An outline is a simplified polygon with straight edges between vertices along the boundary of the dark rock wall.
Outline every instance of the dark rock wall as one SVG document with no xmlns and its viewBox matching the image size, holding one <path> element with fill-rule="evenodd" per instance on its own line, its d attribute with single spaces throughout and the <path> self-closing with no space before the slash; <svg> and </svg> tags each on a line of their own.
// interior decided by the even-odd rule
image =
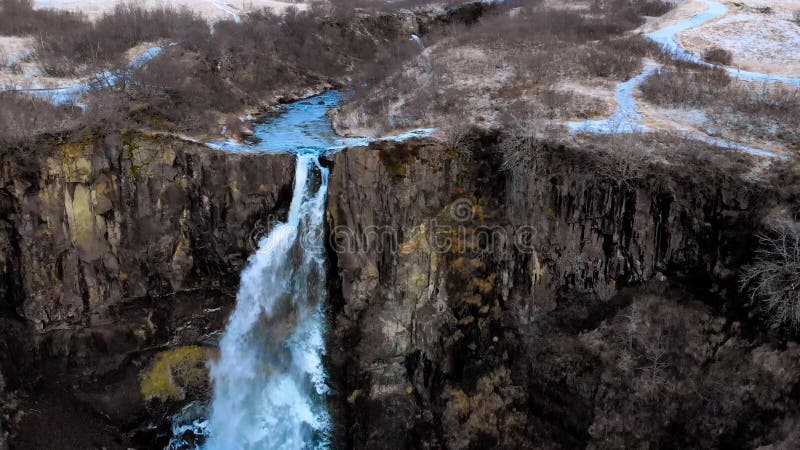
<svg viewBox="0 0 800 450">
<path fill-rule="evenodd" d="M 140 374 L 157 351 L 191 345 L 213 345 L 234 302 L 239 272 L 263 235 L 276 220 L 284 219 L 291 199 L 295 159 L 290 155 L 235 155 L 165 137 L 138 135 L 117 135 L 61 145 L 41 143 L 33 157 L 11 153 L 0 161 L 0 321 L 4 324 L 0 348 L 7 387 L 24 388 L 31 392 L 52 391 L 81 400 L 119 424 L 144 420 L 144 402 L 139 388 Z M 29 349 L 18 348 L 18 342 L 25 342 Z"/>
<path fill-rule="evenodd" d="M 798 446 L 800 350 L 792 337 L 770 329 L 751 313 L 735 287 L 738 268 L 750 258 L 762 212 L 779 201 L 769 186 L 746 181 L 747 165 L 734 161 L 725 168 L 684 157 L 650 163 L 637 178 L 618 184 L 602 174 L 591 149 L 550 148 L 541 168 L 502 170 L 493 136 L 486 136 L 468 150 L 451 151 L 423 142 L 377 144 L 333 154 L 328 209 L 331 303 L 327 363 L 336 395 L 332 399 L 337 448 L 740 448 L 767 445 L 788 449 Z M 42 143 L 34 159 L 12 154 L 0 159 L 0 416 L 0 449 L 11 432 L 15 448 L 50 448 L 70 428 L 70 446 L 149 447 L 163 445 L 163 437 L 146 431 L 145 423 L 164 422 L 177 406 L 208 396 L 204 366 L 234 301 L 240 271 L 258 238 L 287 213 L 295 164 L 289 155 L 234 155 L 163 137 L 127 135 L 60 145 Z M 109 423 L 119 436 L 109 439 Z"/>
<path fill-rule="evenodd" d="M 520 167 L 504 172 L 489 137 L 472 152 L 456 152 L 422 144 L 379 144 L 334 155 L 328 210 L 331 232 L 332 327 L 328 357 L 337 398 L 333 402 L 339 447 L 372 448 L 665 448 L 740 447 L 795 442 L 799 367 L 797 344 L 769 337 L 767 327 L 754 320 L 743 324 L 743 302 L 735 288 L 737 269 L 748 259 L 760 210 L 773 202 L 770 192 L 744 181 L 744 170 L 719 170 L 700 161 L 653 162 L 634 181 L 616 184 L 599 173 L 591 152 L 554 147 L 538 173 Z"/>
</svg>

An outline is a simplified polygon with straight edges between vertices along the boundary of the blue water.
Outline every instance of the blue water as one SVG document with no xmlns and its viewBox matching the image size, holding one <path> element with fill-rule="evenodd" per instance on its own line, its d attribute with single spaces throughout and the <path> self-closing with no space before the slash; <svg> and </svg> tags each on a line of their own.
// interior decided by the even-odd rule
<svg viewBox="0 0 800 450">
<path fill-rule="evenodd" d="M 239 142 L 233 139 L 209 142 L 209 146 L 234 152 L 275 152 L 282 151 L 321 152 L 333 148 L 365 144 L 366 140 L 362 138 L 347 138 L 336 136 L 327 113 L 341 102 L 341 94 L 337 91 L 334 90 L 285 105 L 276 113 L 265 116 L 255 124 L 253 137 L 243 142 Z"/>
<path fill-rule="evenodd" d="M 375 140 L 385 140 L 400 141 L 415 137 L 427 137 L 435 130 L 430 128 L 412 130 L 402 134 L 379 137 L 343 137 L 336 134 L 332 127 L 328 112 L 340 104 L 342 97 L 340 91 L 332 90 L 322 94 L 297 101 L 284 106 L 275 114 L 267 115 L 255 124 L 253 137 L 241 142 L 232 139 L 216 141 L 212 141 L 207 144 L 212 147 L 233 152 L 272 152 L 315 153 L 334 151 L 349 147 L 366 145 Z"/>
<path fill-rule="evenodd" d="M 214 392 L 211 403 L 202 413 L 178 414 L 173 417 L 173 437 L 166 449 L 241 450 L 284 449 L 324 450 L 330 448 L 331 421 L 325 401 L 329 393 L 322 358 L 325 352 L 324 337 L 326 326 L 324 314 L 327 297 L 324 282 L 327 262 L 323 243 L 328 171 L 318 160 L 323 154 L 348 146 L 369 144 L 371 137 L 347 138 L 336 136 L 327 113 L 341 102 L 341 93 L 330 91 L 286 105 L 256 124 L 253 138 L 242 143 L 230 140 L 207 143 L 212 147 L 233 152 L 291 152 L 297 157 L 294 193 L 286 222 L 277 224 L 259 243 L 259 248 L 250 258 L 242 273 L 236 305 L 220 342 L 220 359 L 210 364 Z M 397 141 L 430 135 L 433 129 L 420 129 L 379 139 Z M 193 443 L 185 442 L 183 437 L 188 431 L 196 437 Z"/>
</svg>

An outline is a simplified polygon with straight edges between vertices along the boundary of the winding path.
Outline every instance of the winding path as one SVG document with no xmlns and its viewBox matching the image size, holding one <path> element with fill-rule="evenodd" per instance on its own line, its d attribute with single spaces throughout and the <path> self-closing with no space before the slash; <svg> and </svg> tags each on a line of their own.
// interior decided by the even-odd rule
<svg viewBox="0 0 800 450">
<path fill-rule="evenodd" d="M 659 44 L 668 52 L 673 54 L 677 58 L 712 67 L 714 65 L 693 54 L 680 45 L 677 35 L 682 32 L 694 28 L 721 17 L 728 13 L 728 7 L 721 3 L 713 0 L 699 0 L 708 8 L 706 11 L 689 18 L 677 24 L 645 34 L 647 38 Z M 800 77 L 775 75 L 741 70 L 734 67 L 722 66 L 731 76 L 741 79 L 752 81 L 781 82 L 795 85 L 800 87 Z"/>
<path fill-rule="evenodd" d="M 653 61 L 646 61 L 642 72 L 628 81 L 618 84 L 615 93 L 616 108 L 614 113 L 606 119 L 574 121 L 564 123 L 572 132 L 585 132 L 597 134 L 608 134 L 654 131 L 643 123 L 643 116 L 639 110 L 635 93 L 636 88 L 661 66 Z M 678 34 L 689 29 L 700 26 L 725 15 L 728 11 L 727 5 L 711 0 L 699 0 L 707 7 L 705 11 L 673 25 L 645 34 L 647 38 L 659 44 L 676 58 L 685 60 L 708 66 L 714 66 L 681 46 L 677 38 Z M 698 132 L 685 133 L 685 137 L 709 143 L 720 147 L 740 150 L 757 156 L 776 157 L 774 152 L 712 137 Z M 779 82 L 791 84 L 800 87 L 800 77 L 791 77 L 746 71 L 724 65 L 723 68 L 733 77 L 748 81 Z"/>
<path fill-rule="evenodd" d="M 52 88 L 20 88 L 6 90 L 10 92 L 18 92 L 25 93 L 49 102 L 57 106 L 68 105 L 73 104 L 82 109 L 86 109 L 86 105 L 79 101 L 82 96 L 94 88 L 105 86 L 112 86 L 118 83 L 120 73 L 108 72 L 102 72 L 77 84 Z M 144 66 L 151 60 L 157 56 L 165 49 L 176 44 L 172 43 L 164 46 L 157 46 L 151 47 L 143 51 L 134 57 L 128 66 L 123 72 L 130 72 L 135 69 L 138 69 Z"/>
</svg>

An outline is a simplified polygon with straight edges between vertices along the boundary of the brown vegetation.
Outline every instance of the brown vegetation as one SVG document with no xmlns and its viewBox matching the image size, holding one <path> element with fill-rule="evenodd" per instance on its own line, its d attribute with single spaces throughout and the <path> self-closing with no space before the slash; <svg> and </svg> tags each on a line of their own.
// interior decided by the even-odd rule
<svg viewBox="0 0 800 450">
<path fill-rule="evenodd" d="M 606 112 L 606 102 L 558 85 L 565 80 L 589 80 L 595 84 L 597 77 L 622 82 L 640 71 L 643 57 L 656 57 L 661 51 L 658 46 L 639 36 L 628 36 L 624 34 L 642 24 L 642 2 L 616 1 L 596 2 L 592 14 L 543 4 L 540 0 L 499 5 L 486 12 L 479 22 L 471 25 L 453 25 L 431 31 L 424 36 L 428 48 L 424 54 L 395 68 L 389 75 L 373 78 L 377 81 L 358 92 L 337 118 L 338 127 L 359 133 L 368 128 L 375 132 L 453 122 L 447 116 L 452 114 L 463 117 L 480 126 L 498 125 L 498 115 L 522 109 L 543 119 L 566 119 L 599 115 Z"/>
<path fill-rule="evenodd" d="M 38 35 L 49 32 L 56 33 L 75 27 L 81 27 L 85 22 L 85 17 L 77 13 L 64 11 L 44 10 L 33 10 L 33 0 L 0 0 L 0 35 Z"/>
<path fill-rule="evenodd" d="M 796 125 L 800 120 L 800 90 L 789 86 L 771 85 L 732 81 L 723 69 L 688 66 L 680 66 L 670 70 L 661 70 L 649 77 L 641 86 L 644 98 L 654 104 L 671 107 L 699 108 L 707 115 L 715 127 L 734 138 L 744 134 L 755 137 L 786 143 L 792 143 L 800 140 L 800 132 Z"/>
<path fill-rule="evenodd" d="M 0 148 L 16 146 L 20 148 L 34 139 L 40 134 L 47 133 L 59 133 L 74 126 L 76 122 L 75 116 L 80 116 L 79 112 L 70 108 L 56 107 L 45 101 L 28 95 L 12 92 L 0 92 L 0 144 Z"/>
<path fill-rule="evenodd" d="M 726 66 L 731 64 L 733 59 L 732 53 L 724 49 L 717 47 L 712 47 L 704 52 L 703 59 L 713 64 Z"/>
<path fill-rule="evenodd" d="M 760 237 L 761 246 L 753 264 L 744 268 L 741 280 L 742 287 L 748 291 L 753 302 L 762 306 L 770 322 L 779 326 L 787 326 L 796 330 L 800 329 L 800 230 L 797 223 L 790 220 L 781 220 L 771 228 L 770 232 Z"/>
<path fill-rule="evenodd" d="M 150 9 L 131 3 L 117 5 L 113 11 L 102 16 L 94 24 L 81 14 L 69 12 L 48 10 L 33 10 L 31 0 L 1 0 L 0 6 L 3 12 L 0 16 L 0 33 L 14 35 L 34 35 L 36 43 L 36 55 L 44 73 L 53 76 L 68 76 L 91 73 L 124 65 L 123 54 L 136 45 L 161 39 L 189 42 L 199 42 L 207 38 L 209 31 L 207 21 L 187 9 L 176 9 L 166 6 Z"/>
</svg>

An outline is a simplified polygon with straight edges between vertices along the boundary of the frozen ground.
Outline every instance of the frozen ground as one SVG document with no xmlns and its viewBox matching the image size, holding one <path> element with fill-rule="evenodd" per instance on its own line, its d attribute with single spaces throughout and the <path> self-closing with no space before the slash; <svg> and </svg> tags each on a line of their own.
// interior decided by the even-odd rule
<svg viewBox="0 0 800 450">
<path fill-rule="evenodd" d="M 308 6 L 303 3 L 295 3 L 272 0 L 144 0 L 135 3 L 146 6 L 172 5 L 178 7 L 184 6 L 199 13 L 210 21 L 233 19 L 237 20 L 242 13 L 264 7 L 270 7 L 278 13 L 293 5 L 299 9 L 304 9 Z M 91 19 L 95 19 L 104 13 L 112 10 L 116 5 L 126 3 L 127 0 L 34 0 L 35 9 L 57 9 L 83 12 Z"/>
<path fill-rule="evenodd" d="M 738 65 L 724 68 L 734 77 L 747 81 L 777 82 L 800 86 L 800 26 L 786 19 L 792 18 L 794 3 L 800 10 L 800 2 L 777 2 L 767 10 L 750 2 L 727 4 L 711 0 L 698 0 L 685 3 L 661 18 L 650 21 L 641 28 L 646 37 L 658 43 L 679 58 L 707 65 L 700 57 L 703 51 L 712 47 L 720 47 L 732 52 Z M 759 156 L 774 156 L 782 150 L 769 143 L 758 143 L 757 147 L 714 137 L 715 131 L 706 126 L 707 119 L 702 112 L 694 110 L 667 110 L 638 102 L 636 95 L 637 88 L 658 66 L 648 61 L 639 75 L 617 86 L 615 95 L 616 109 L 612 115 L 604 119 L 567 122 L 569 130 L 599 134 L 640 131 L 669 130 L 722 147 L 738 149 Z"/>
<path fill-rule="evenodd" d="M 612 115 L 604 119 L 567 122 L 567 127 L 574 131 L 588 132 L 598 134 L 610 134 L 627 132 L 648 131 L 648 127 L 642 123 L 643 116 L 639 113 L 634 92 L 643 81 L 660 66 L 649 60 L 641 73 L 627 81 L 617 85 L 615 95 L 616 109 Z"/>
<path fill-rule="evenodd" d="M 639 30 L 649 38 L 665 47 L 681 58 L 702 63 L 700 56 L 708 48 L 716 46 L 731 51 L 734 57 L 734 66 L 726 68 L 731 75 L 742 79 L 758 81 L 783 82 L 800 86 L 800 26 L 790 20 L 795 10 L 800 10 L 800 1 L 789 2 L 783 1 L 768 5 L 772 9 L 765 13 L 759 12 L 763 8 L 752 2 L 732 3 L 709 0 L 693 0 L 684 4 L 662 17 L 650 21 Z"/>
<path fill-rule="evenodd" d="M 788 20 L 782 19 L 775 14 L 764 14 L 756 12 L 740 12 L 730 14 L 715 22 L 687 31 L 680 36 L 681 44 L 701 54 L 706 50 L 713 47 L 723 48 L 731 52 L 734 58 L 734 65 L 749 71 L 754 71 L 791 76 L 800 74 L 800 26 Z"/>
</svg>

